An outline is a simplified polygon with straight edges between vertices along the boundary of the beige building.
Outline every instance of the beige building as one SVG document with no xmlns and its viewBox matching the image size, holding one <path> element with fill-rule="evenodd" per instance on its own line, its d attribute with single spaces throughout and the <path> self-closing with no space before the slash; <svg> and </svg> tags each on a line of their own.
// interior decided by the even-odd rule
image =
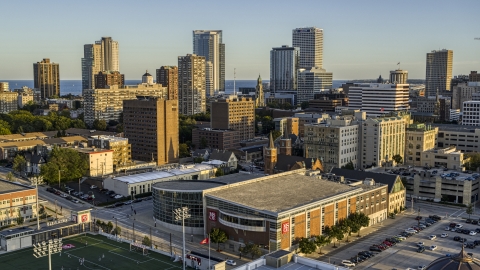
<svg viewBox="0 0 480 270">
<path fill-rule="evenodd" d="M 15 92 L 5 91 L 7 92 L 0 92 L 0 113 L 2 113 L 6 114 L 12 111 L 18 110 L 18 94 L 19 93 Z"/>
<path fill-rule="evenodd" d="M 4 92 L 9 91 L 9 83 L 7 82 L 0 82 L 0 92 Z"/>
<path fill-rule="evenodd" d="M 318 124 L 325 120 L 330 118 L 331 117 L 327 114 L 307 113 L 295 113 L 294 117 L 298 118 L 299 120 L 299 131 L 298 135 L 301 137 L 304 137 L 304 129 L 305 125 L 310 124 Z"/>
<path fill-rule="evenodd" d="M 285 134 L 294 134 L 298 136 L 299 134 L 299 118 L 295 117 L 286 117 L 284 118 L 277 118 L 273 119 L 273 120 L 275 124 L 275 130 L 276 130 L 280 131 L 282 135 Z"/>
<path fill-rule="evenodd" d="M 120 87 L 116 85 L 110 86 L 105 89 L 89 89 L 83 90 L 85 114 L 84 115 L 84 120 L 87 125 L 91 126 L 95 119 L 104 120 L 108 123 L 111 120 L 119 121 L 121 114 L 123 111 L 123 100 L 133 100 L 137 99 L 137 96 L 150 96 L 162 98 L 167 98 L 167 88 L 159 84 L 147 85 L 149 84 L 139 84 L 135 86 L 126 86 Z"/>
<path fill-rule="evenodd" d="M 179 113 L 186 115 L 191 115 L 206 112 L 206 68 L 205 57 L 192 54 L 188 54 L 185 56 L 178 56 L 178 91 Z"/>
<path fill-rule="evenodd" d="M 479 93 L 480 91 L 480 82 L 469 82 L 468 84 L 464 83 L 458 84 L 459 85 L 453 87 L 452 92 L 452 109 L 458 109 L 462 110 L 463 108 L 463 102 L 472 100 L 472 95 L 475 93 Z"/>
<path fill-rule="evenodd" d="M 321 160 L 325 171 L 329 171 L 335 167 L 340 168 L 351 162 L 356 169 L 358 165 L 359 136 L 358 131 L 359 125 L 354 122 L 350 119 L 334 119 L 328 120 L 323 124 L 309 124 L 305 125 L 304 147 L 305 158 L 317 158 Z"/>
<path fill-rule="evenodd" d="M 73 149 L 86 156 L 89 166 L 87 173 L 88 176 L 93 177 L 100 177 L 114 173 L 113 172 L 113 150 L 100 149 L 94 148 L 81 148 L 75 147 Z"/>
<path fill-rule="evenodd" d="M 34 102 L 34 98 L 33 91 L 31 93 L 25 92 L 18 93 L 17 100 L 17 104 L 19 108 L 23 108 L 26 104 L 30 102 Z"/>
<path fill-rule="evenodd" d="M 453 51 L 444 49 L 442 50 L 434 50 L 430 53 L 427 53 L 426 60 L 425 96 L 434 96 L 437 92 L 437 90 L 441 92 L 446 91 L 450 91 L 451 80 L 452 78 L 453 55 Z"/>
<path fill-rule="evenodd" d="M 390 71 L 390 83 L 397 84 L 407 84 L 408 78 L 408 71 L 406 70 L 397 69 L 397 70 Z"/>
<path fill-rule="evenodd" d="M 167 89 L 168 95 L 168 99 L 173 99 L 178 100 L 178 67 L 174 66 L 163 66 L 156 70 L 156 83 L 168 88 Z"/>
<path fill-rule="evenodd" d="M 440 167 L 447 168 L 453 170 L 465 171 L 465 165 L 469 160 L 469 158 L 466 158 L 462 152 L 457 150 L 454 146 L 441 149 L 432 149 L 425 151 L 421 153 L 421 162 L 422 166 L 436 167 Z"/>
<path fill-rule="evenodd" d="M 217 101 L 211 103 L 211 129 L 233 130 L 238 131 L 240 140 L 246 140 L 253 139 L 255 135 L 255 104 L 253 98 L 240 98 L 236 96 L 232 96 L 225 99 L 220 99 Z"/>
<path fill-rule="evenodd" d="M 33 63 L 34 73 L 34 88 L 40 92 L 42 99 L 48 98 L 55 95 L 58 96 L 60 95 L 60 85 L 59 64 L 51 62 L 49 58 L 44 58 L 41 62 Z"/>
<path fill-rule="evenodd" d="M 404 117 L 398 116 L 385 116 L 387 117 L 369 118 L 362 122 L 361 132 L 361 143 L 362 147 L 361 152 L 361 167 L 364 168 L 368 166 L 381 166 L 390 165 L 393 156 L 399 154 L 404 160 L 405 144 L 405 132 L 407 121 Z"/>
<path fill-rule="evenodd" d="M 438 127 L 434 127 L 420 123 L 409 125 L 406 131 L 406 146 L 405 151 L 404 164 L 408 165 L 417 166 L 421 166 L 425 165 L 421 163 L 421 152 L 432 149 L 436 147 L 436 139 L 438 132 Z"/>
<path fill-rule="evenodd" d="M 118 137 L 105 135 L 99 135 L 95 136 L 91 136 L 88 140 L 88 147 L 94 147 L 100 149 L 104 149 L 113 150 L 113 164 L 115 170 L 123 166 L 129 165 L 132 163 L 131 152 L 131 146 L 128 142 L 127 138 Z"/>
<path fill-rule="evenodd" d="M 132 158 L 136 160 L 147 161 L 156 161 L 158 165 L 178 162 L 179 154 L 179 113 L 177 100 L 171 100 L 156 98 L 143 98 L 136 100 L 128 100 L 124 101 L 124 135 L 129 141 L 131 145 Z"/>
</svg>

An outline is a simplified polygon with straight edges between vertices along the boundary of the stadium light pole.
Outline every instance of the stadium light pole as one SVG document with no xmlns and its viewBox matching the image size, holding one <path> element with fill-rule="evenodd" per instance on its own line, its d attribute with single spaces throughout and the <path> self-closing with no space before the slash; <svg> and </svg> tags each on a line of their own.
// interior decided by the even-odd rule
<svg viewBox="0 0 480 270">
<path fill-rule="evenodd" d="M 185 270 L 185 260 L 186 256 L 185 247 L 185 232 L 184 221 L 186 218 L 190 218 L 192 216 L 190 216 L 188 207 L 182 207 L 174 210 L 173 212 L 175 216 L 175 220 L 178 221 L 182 220 L 182 239 L 183 245 L 182 258 L 183 270 Z"/>
<path fill-rule="evenodd" d="M 52 270 L 51 261 L 51 254 L 61 253 L 62 249 L 62 240 L 61 238 L 59 239 L 50 240 L 47 242 L 43 241 L 42 243 L 38 243 L 37 245 L 33 244 L 33 252 L 34 250 L 33 256 L 38 259 L 39 258 L 43 257 L 48 256 L 49 260 L 49 270 Z"/>
<path fill-rule="evenodd" d="M 36 175 L 34 179 L 36 190 L 36 209 L 37 225 L 37 230 L 40 230 L 39 219 L 40 219 L 39 214 L 39 210 L 38 195 L 39 197 L 38 190 L 38 181 L 39 183 L 38 175 Z"/>
</svg>

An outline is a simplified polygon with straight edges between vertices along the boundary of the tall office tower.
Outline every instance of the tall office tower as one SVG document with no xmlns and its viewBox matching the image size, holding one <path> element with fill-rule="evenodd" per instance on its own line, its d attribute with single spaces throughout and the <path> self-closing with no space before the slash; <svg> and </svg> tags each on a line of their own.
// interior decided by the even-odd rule
<svg viewBox="0 0 480 270">
<path fill-rule="evenodd" d="M 178 162 L 179 154 L 178 100 L 168 100 L 151 97 L 147 98 L 143 97 L 136 100 L 127 100 L 123 101 L 124 122 L 124 134 L 131 145 L 133 160 L 152 161 L 156 161 L 158 166 L 169 163 Z"/>
<path fill-rule="evenodd" d="M 239 98 L 235 96 L 231 96 L 230 98 L 224 99 L 220 99 L 217 101 L 211 103 L 211 128 L 214 129 L 230 130 L 239 131 L 239 140 L 246 140 L 253 139 L 255 134 L 255 104 L 253 98 Z"/>
<path fill-rule="evenodd" d="M 332 73 L 320 68 L 313 68 L 309 69 L 299 69 L 297 76 L 297 105 L 299 105 L 303 102 L 307 102 L 312 99 L 314 99 L 314 95 L 330 89 L 332 88 L 333 80 L 333 75 Z"/>
<path fill-rule="evenodd" d="M 0 92 L 4 92 L 9 91 L 9 83 L 7 82 L 0 82 Z"/>
<path fill-rule="evenodd" d="M 193 30 L 193 54 L 200 56 L 204 56 L 206 61 L 211 63 L 212 67 L 212 71 L 213 83 L 212 81 L 213 88 L 206 94 L 209 96 L 213 96 L 214 93 L 220 91 L 225 91 L 225 45 L 222 41 L 222 30 Z"/>
<path fill-rule="evenodd" d="M 349 87 L 349 109 L 356 110 L 360 110 L 366 112 L 367 116 L 378 116 L 392 112 L 399 111 L 405 111 L 409 109 L 409 84 L 389 84 L 367 83 L 365 84 L 357 84 Z"/>
<path fill-rule="evenodd" d="M 41 93 L 41 99 L 49 98 L 54 95 L 59 96 L 60 94 L 60 88 L 59 63 L 51 63 L 49 58 L 44 58 L 41 62 L 33 63 L 34 75 L 34 88 Z"/>
<path fill-rule="evenodd" d="M 112 72 L 119 71 L 119 55 L 118 42 L 113 40 L 109 37 L 104 37 L 100 40 L 95 42 L 95 44 L 84 44 L 84 56 L 82 59 L 82 90 L 89 89 L 93 89 L 95 85 L 95 75 L 101 71 L 105 71 Z"/>
<path fill-rule="evenodd" d="M 114 85 L 123 86 L 125 83 L 124 74 L 119 74 L 121 73 L 117 71 L 111 72 L 106 71 L 102 71 L 97 74 L 95 74 L 95 81 L 94 88 L 97 89 L 104 89 L 108 86 Z"/>
<path fill-rule="evenodd" d="M 443 50 L 433 51 L 431 53 L 427 53 L 426 62 L 426 75 L 425 88 L 426 96 L 435 96 L 437 92 L 437 88 L 441 92 L 446 91 L 450 91 L 450 86 L 452 75 L 453 51 L 444 49 Z"/>
<path fill-rule="evenodd" d="M 257 80 L 257 85 L 255 89 L 255 108 L 264 107 L 265 105 L 265 101 L 263 88 L 262 79 L 259 73 L 259 76 Z"/>
<path fill-rule="evenodd" d="M 205 70 L 206 66 L 205 61 L 205 57 L 192 54 L 188 54 L 185 56 L 178 56 L 178 96 L 180 113 L 186 115 L 194 115 L 194 114 L 206 112 L 206 79 Z"/>
<path fill-rule="evenodd" d="M 314 67 L 321 68 L 323 67 L 323 30 L 316 27 L 308 27 L 304 28 L 297 28 L 292 30 L 292 47 L 296 47 L 300 48 L 300 53 L 299 68 L 309 69 Z"/>
<path fill-rule="evenodd" d="M 173 100 L 173 99 L 178 100 L 178 68 L 175 66 L 163 66 L 156 70 L 156 83 L 158 84 L 162 84 L 162 86 L 167 87 L 168 95 L 168 99 Z"/>
<path fill-rule="evenodd" d="M 407 84 L 408 76 L 408 71 L 404 70 L 397 69 L 397 70 L 390 71 L 390 83 L 395 84 Z"/>
<path fill-rule="evenodd" d="M 276 92 L 284 90 L 297 90 L 297 71 L 299 67 L 299 61 L 300 49 L 297 47 L 290 47 L 286 45 L 281 46 L 283 47 L 272 48 L 270 52 L 270 88 L 271 92 Z"/>
</svg>

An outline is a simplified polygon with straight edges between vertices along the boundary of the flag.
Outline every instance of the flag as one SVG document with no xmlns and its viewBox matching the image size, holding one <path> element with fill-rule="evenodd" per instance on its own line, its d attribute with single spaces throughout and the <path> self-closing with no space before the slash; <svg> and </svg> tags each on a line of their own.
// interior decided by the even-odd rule
<svg viewBox="0 0 480 270">
<path fill-rule="evenodd" d="M 199 243 L 202 244 L 208 244 L 209 242 L 209 238 L 208 237 L 204 239 Z"/>
<path fill-rule="evenodd" d="M 381 108 L 382 113 L 384 110 L 384 108 Z"/>
</svg>

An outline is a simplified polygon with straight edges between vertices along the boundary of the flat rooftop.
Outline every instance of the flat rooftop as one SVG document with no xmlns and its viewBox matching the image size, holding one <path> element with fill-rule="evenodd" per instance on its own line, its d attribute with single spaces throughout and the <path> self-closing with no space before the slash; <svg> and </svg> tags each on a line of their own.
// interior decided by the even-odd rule
<svg viewBox="0 0 480 270">
<path fill-rule="evenodd" d="M 207 193 L 206 196 L 213 197 L 229 201 L 252 208 L 273 213 L 283 212 L 297 207 L 332 197 L 341 193 L 345 193 L 357 190 L 361 190 L 361 188 L 338 183 L 326 180 L 322 180 L 315 177 L 307 176 L 298 173 L 283 174 L 268 176 L 261 178 Z"/>
<path fill-rule="evenodd" d="M 112 179 L 130 184 L 139 183 L 147 181 L 157 180 L 159 179 L 188 174 L 199 172 L 212 169 L 213 167 L 209 165 L 201 164 L 196 164 L 193 166 L 185 166 L 173 169 L 169 169 L 135 174 L 124 176 L 116 177 Z"/>
<path fill-rule="evenodd" d="M 33 188 L 19 184 L 13 183 L 14 182 L 9 182 L 4 180 L 0 180 L 0 194 L 4 194 L 12 192 L 16 192 L 21 191 L 33 189 Z"/>
<path fill-rule="evenodd" d="M 255 174 L 237 173 L 206 180 L 179 180 L 160 182 L 153 185 L 154 188 L 158 188 L 164 190 L 187 191 L 201 191 L 222 186 L 262 177 L 264 175 Z"/>
</svg>

